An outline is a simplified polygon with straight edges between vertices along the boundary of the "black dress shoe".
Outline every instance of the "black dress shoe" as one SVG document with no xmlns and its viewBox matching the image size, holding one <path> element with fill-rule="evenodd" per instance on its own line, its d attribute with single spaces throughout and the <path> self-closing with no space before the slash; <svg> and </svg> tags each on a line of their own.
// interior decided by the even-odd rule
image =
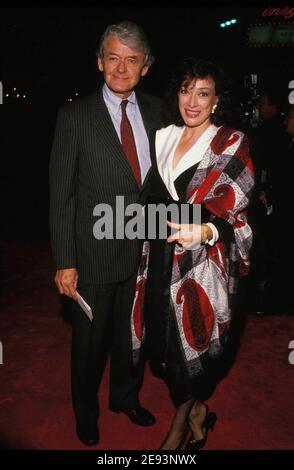
<svg viewBox="0 0 294 470">
<path fill-rule="evenodd" d="M 153 425 L 156 421 L 155 417 L 147 410 L 140 406 L 138 406 L 134 408 L 128 408 L 115 406 L 111 404 L 110 406 L 109 404 L 109 409 L 114 412 L 119 413 L 121 412 L 127 415 L 131 421 L 135 424 L 142 426 L 149 426 Z"/>
<path fill-rule="evenodd" d="M 99 440 L 99 432 L 97 426 L 98 425 L 85 425 L 77 424 L 76 429 L 77 435 L 80 440 L 84 445 L 89 446 L 95 445 L 98 444 Z"/>
</svg>

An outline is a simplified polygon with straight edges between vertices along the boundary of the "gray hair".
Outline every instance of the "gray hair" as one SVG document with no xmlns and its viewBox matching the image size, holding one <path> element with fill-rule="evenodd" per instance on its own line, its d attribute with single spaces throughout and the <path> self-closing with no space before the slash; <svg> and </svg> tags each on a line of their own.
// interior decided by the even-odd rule
<svg viewBox="0 0 294 470">
<path fill-rule="evenodd" d="M 130 21 L 124 21 L 119 23 L 110 25 L 108 26 L 101 37 L 98 49 L 96 53 L 96 57 L 103 58 L 104 54 L 104 48 L 106 39 L 110 36 L 117 36 L 120 41 L 127 46 L 132 49 L 140 51 L 144 53 L 145 57 L 145 64 L 149 66 L 154 62 L 154 58 L 151 53 L 149 42 L 143 30 L 136 24 Z"/>
</svg>

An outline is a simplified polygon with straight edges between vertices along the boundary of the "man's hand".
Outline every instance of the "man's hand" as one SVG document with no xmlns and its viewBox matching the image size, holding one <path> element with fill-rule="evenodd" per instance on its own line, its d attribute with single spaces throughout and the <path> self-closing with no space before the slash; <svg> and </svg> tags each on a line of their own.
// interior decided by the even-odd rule
<svg viewBox="0 0 294 470">
<path fill-rule="evenodd" d="M 60 294 L 64 294 L 74 299 L 75 301 L 78 298 L 76 290 L 78 278 L 77 270 L 74 268 L 67 268 L 69 269 L 65 269 L 57 270 L 54 280 L 57 286 L 58 290 Z"/>
<path fill-rule="evenodd" d="M 267 197 L 267 195 L 265 191 L 261 191 L 259 195 L 259 199 L 265 206 L 266 207 L 268 206 Z"/>
</svg>

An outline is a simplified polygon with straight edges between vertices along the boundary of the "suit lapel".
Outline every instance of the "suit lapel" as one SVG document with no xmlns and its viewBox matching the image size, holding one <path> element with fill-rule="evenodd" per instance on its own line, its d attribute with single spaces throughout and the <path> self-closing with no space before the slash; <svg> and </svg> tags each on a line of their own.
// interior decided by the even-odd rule
<svg viewBox="0 0 294 470">
<path fill-rule="evenodd" d="M 139 93 L 136 93 L 136 96 L 139 107 L 143 121 L 146 132 L 149 138 L 150 138 L 150 133 L 152 129 L 152 123 L 154 123 L 154 116 L 152 116 L 152 107 L 151 107 L 149 102 L 146 100 L 144 96 Z"/>
<path fill-rule="evenodd" d="M 95 129 L 95 134 L 97 138 L 97 151 L 99 154 L 102 145 L 103 146 L 109 149 L 109 154 L 113 159 L 113 163 L 130 179 L 137 184 L 126 157 L 122 149 L 121 144 L 104 101 L 102 93 L 102 86 L 94 96 L 93 101 L 93 125 Z"/>
</svg>

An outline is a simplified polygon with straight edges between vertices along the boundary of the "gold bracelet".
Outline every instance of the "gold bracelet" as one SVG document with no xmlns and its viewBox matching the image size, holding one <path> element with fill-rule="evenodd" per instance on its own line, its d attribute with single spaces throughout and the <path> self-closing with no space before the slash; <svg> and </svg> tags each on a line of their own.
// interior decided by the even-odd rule
<svg viewBox="0 0 294 470">
<path fill-rule="evenodd" d="M 205 244 L 207 241 L 208 240 L 210 239 L 208 235 L 208 231 L 209 229 L 211 230 L 209 226 L 205 224 L 201 224 L 201 244 Z M 202 236 L 202 226 L 204 229 L 204 233 L 202 238 Z"/>
<path fill-rule="evenodd" d="M 201 244 L 205 244 L 205 243 L 207 240 L 206 226 L 205 224 L 201 224 Z M 203 229 L 204 234 L 202 236 L 202 227 L 204 230 Z M 206 238 L 204 238 L 205 236 L 206 234 Z"/>
</svg>

